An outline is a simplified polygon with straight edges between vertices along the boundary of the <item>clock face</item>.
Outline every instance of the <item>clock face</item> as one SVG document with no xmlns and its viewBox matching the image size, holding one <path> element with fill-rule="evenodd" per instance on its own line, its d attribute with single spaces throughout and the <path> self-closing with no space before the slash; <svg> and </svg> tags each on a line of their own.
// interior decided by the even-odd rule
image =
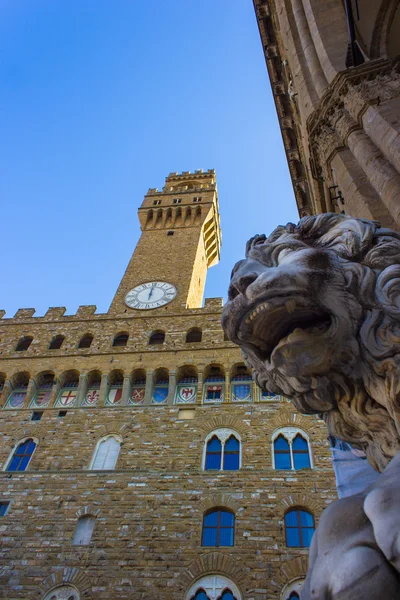
<svg viewBox="0 0 400 600">
<path fill-rule="evenodd" d="M 125 298 L 125 303 L 131 308 L 142 310 L 152 309 L 160 307 L 172 301 L 175 297 L 177 293 L 175 286 L 169 283 L 157 281 L 155 282 L 148 282 L 137 286 L 128 292 Z"/>
</svg>

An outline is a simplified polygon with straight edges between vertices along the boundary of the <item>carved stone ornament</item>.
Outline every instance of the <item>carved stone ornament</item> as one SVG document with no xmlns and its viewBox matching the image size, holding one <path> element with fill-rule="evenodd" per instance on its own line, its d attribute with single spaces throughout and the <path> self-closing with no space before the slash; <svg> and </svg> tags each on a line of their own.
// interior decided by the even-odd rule
<svg viewBox="0 0 400 600">
<path fill-rule="evenodd" d="M 235 265 L 222 318 L 223 328 L 231 340 L 240 346 L 247 365 L 254 369 L 255 378 L 260 388 L 289 397 L 302 414 L 322 413 L 331 435 L 351 443 L 354 447 L 365 451 L 371 464 L 382 473 L 365 492 L 339 500 L 325 510 L 311 544 L 310 568 L 302 594 L 302 600 L 321 599 L 343 600 L 393 598 L 400 597 L 400 332 L 400 233 L 382 228 L 379 223 L 332 213 L 302 218 L 299 223 L 279 227 L 269 236 L 257 235 L 247 242 L 246 258 Z"/>
<path fill-rule="evenodd" d="M 365 451 L 372 465 L 381 471 L 400 448 L 400 234 L 380 227 L 379 223 L 331 213 L 302 218 L 298 225 L 290 224 L 278 227 L 270 236 L 256 235 L 247 243 L 246 258 L 235 265 L 222 319 L 223 328 L 231 340 L 240 346 L 247 364 L 254 369 L 256 381 L 262 389 L 291 398 L 298 410 L 304 414 L 323 413 L 331 434 Z"/>
</svg>

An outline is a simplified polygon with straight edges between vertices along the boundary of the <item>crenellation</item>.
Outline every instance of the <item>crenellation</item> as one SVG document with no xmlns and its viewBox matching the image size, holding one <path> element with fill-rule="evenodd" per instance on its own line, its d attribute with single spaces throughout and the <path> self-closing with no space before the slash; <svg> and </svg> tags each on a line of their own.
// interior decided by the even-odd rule
<svg viewBox="0 0 400 600">
<path fill-rule="evenodd" d="M 36 311 L 36 309 L 32 308 L 20 308 L 22 309 L 18 309 L 13 318 L 16 320 L 26 320 L 32 318 Z"/>
</svg>

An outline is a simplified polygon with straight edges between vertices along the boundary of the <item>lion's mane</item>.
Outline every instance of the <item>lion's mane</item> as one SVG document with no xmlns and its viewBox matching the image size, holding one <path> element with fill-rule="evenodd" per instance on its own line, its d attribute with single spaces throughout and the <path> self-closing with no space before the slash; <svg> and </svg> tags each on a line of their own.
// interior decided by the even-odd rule
<svg viewBox="0 0 400 600">
<path fill-rule="evenodd" d="M 315 408 L 329 400 L 331 410 L 321 409 L 331 433 L 365 450 L 370 461 L 378 470 L 382 470 L 400 448 L 400 233 L 382 228 L 378 222 L 359 219 L 332 213 L 302 218 L 297 225 L 290 224 L 277 228 L 265 241 L 275 244 L 281 237 L 293 239 L 293 243 L 300 241 L 311 247 L 335 253 L 343 270 L 346 289 L 358 302 L 362 310 L 361 324 L 357 338 L 361 377 L 354 377 L 335 371 L 320 379 L 318 385 L 304 393 L 288 394 L 301 412 L 316 412 Z M 257 250 L 254 242 L 259 236 L 248 241 L 246 249 L 246 257 L 253 256 Z M 255 373 L 260 385 L 265 388 L 270 384 L 261 373 Z"/>
</svg>

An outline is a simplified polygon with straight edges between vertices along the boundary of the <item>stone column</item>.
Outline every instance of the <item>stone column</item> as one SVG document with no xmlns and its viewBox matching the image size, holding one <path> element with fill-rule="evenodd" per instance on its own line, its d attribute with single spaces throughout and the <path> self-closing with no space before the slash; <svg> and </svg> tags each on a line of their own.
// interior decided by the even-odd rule
<svg viewBox="0 0 400 600">
<path fill-rule="evenodd" d="M 259 397 L 260 391 L 255 381 L 253 381 L 252 384 L 252 401 L 253 403 L 257 402 Z"/>
<path fill-rule="evenodd" d="M 108 384 L 108 374 L 102 374 L 101 379 L 101 381 L 99 393 L 99 404 L 98 402 L 99 407 L 101 407 L 105 406 L 106 399 L 109 387 Z"/>
<path fill-rule="evenodd" d="M 79 382 L 77 392 L 77 397 L 75 407 L 79 407 L 83 405 L 82 404 L 85 398 L 87 393 L 88 383 L 88 374 L 81 374 L 79 377 Z"/>
<path fill-rule="evenodd" d="M 202 403 L 203 393 L 203 372 L 199 372 L 198 375 L 198 384 L 196 402 L 197 404 L 201 404 Z"/>
<path fill-rule="evenodd" d="M 169 378 L 169 387 L 167 400 L 167 404 L 169 405 L 173 405 L 175 397 L 176 389 L 176 371 L 170 371 Z"/>
<path fill-rule="evenodd" d="M 231 398 L 230 381 L 230 376 L 229 372 L 226 372 L 225 377 L 225 383 L 224 398 L 224 402 L 227 403 L 231 402 Z"/>
<path fill-rule="evenodd" d="M 61 389 L 61 383 L 59 379 L 58 378 L 54 378 L 53 383 L 53 387 L 50 395 L 49 404 L 49 408 L 53 407 L 57 399 Z"/>
<path fill-rule="evenodd" d="M 29 404 L 31 400 L 35 394 L 38 388 L 37 387 L 36 382 L 33 377 L 31 377 L 28 383 L 26 395 L 23 408 L 28 408 Z"/>
<path fill-rule="evenodd" d="M 144 399 L 144 405 L 150 405 L 151 403 L 152 394 L 153 390 L 153 371 L 147 371 L 146 374 L 145 394 Z"/>
<path fill-rule="evenodd" d="M 316 91 L 320 99 L 322 97 L 328 87 L 328 83 L 319 60 L 310 31 L 308 22 L 305 14 L 304 7 L 301 0 L 292 0 L 293 14 L 296 24 L 300 41 L 309 72 Z"/>
<path fill-rule="evenodd" d="M 131 385 L 131 380 L 129 375 L 125 375 L 123 381 L 122 393 L 121 402 L 122 405 L 126 406 L 131 393 L 132 386 Z"/>
<path fill-rule="evenodd" d="M 4 385 L 2 393 L 2 406 L 6 406 L 5 405 L 9 397 L 12 392 L 13 388 L 11 381 L 9 379 L 5 379 Z"/>
</svg>

